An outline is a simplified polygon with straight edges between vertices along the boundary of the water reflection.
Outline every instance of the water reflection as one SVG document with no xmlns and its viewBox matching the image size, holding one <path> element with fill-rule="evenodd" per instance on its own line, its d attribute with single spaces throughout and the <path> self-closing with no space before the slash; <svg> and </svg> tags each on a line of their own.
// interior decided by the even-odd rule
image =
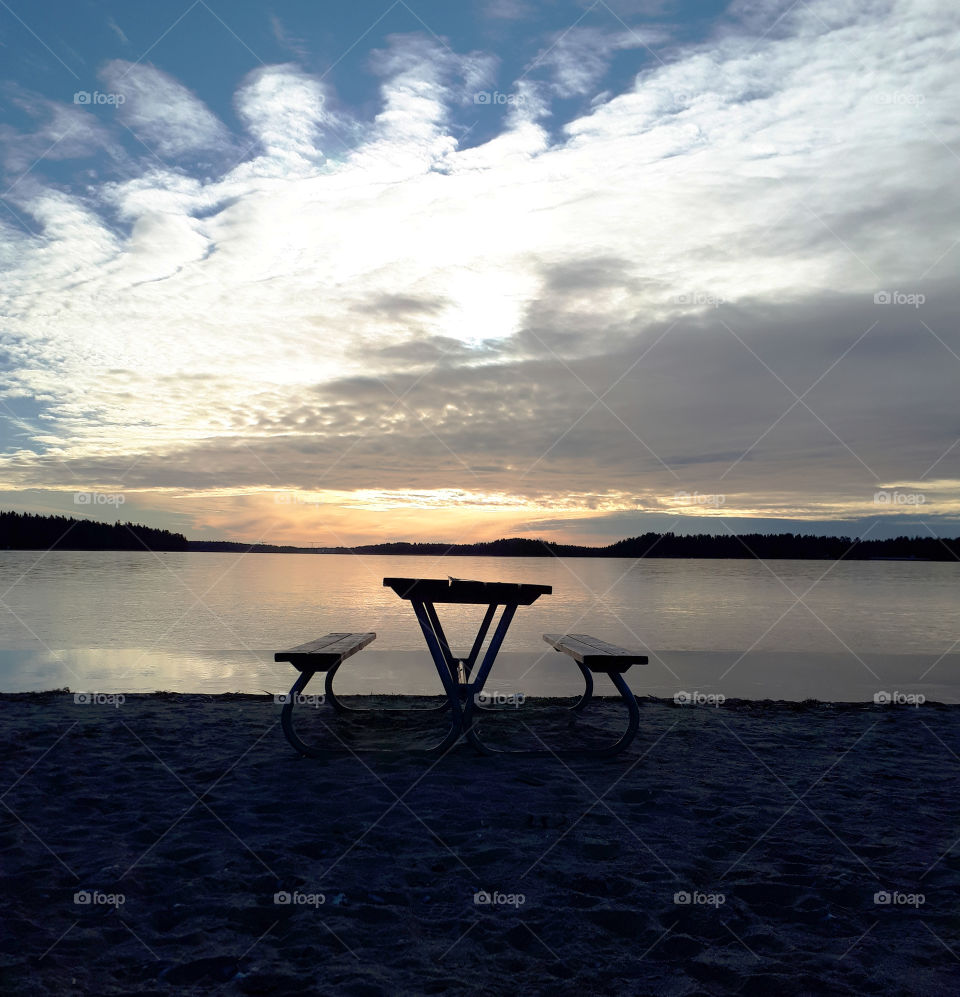
<svg viewBox="0 0 960 997">
<path fill-rule="evenodd" d="M 914 655 L 772 652 L 733 653 L 660 651 L 651 654 L 648 666 L 634 666 L 628 676 L 635 693 L 671 699 L 685 692 L 691 702 L 697 695 L 733 698 L 871 702 L 879 692 L 922 694 L 929 702 L 960 703 L 960 653 L 943 657 L 932 670 L 929 656 Z M 165 651 L 111 648 L 107 649 L 73 649 L 55 652 L 0 651 L 1 691 L 40 691 L 67 686 L 74 692 L 131 693 L 170 691 L 216 694 L 230 692 L 277 694 L 287 692 L 297 674 L 291 666 L 272 662 L 272 651 Z M 345 695 L 442 695 L 439 678 L 426 652 L 365 650 L 347 661 L 336 676 L 336 691 Z M 578 696 L 582 690 L 581 675 L 566 656 L 559 656 L 544 644 L 544 651 L 501 653 L 485 688 L 489 694 L 536 696 Z M 604 676 L 597 676 L 597 695 L 615 694 Z M 307 689 L 307 693 L 322 693 L 324 680 L 319 674 Z"/>
<path fill-rule="evenodd" d="M 544 654 L 542 632 L 590 632 L 655 655 L 637 688 L 673 693 L 679 683 L 712 682 L 742 653 L 752 648 L 753 671 L 741 663 L 723 680 L 750 696 L 769 686 L 780 660 L 779 683 L 786 688 L 789 675 L 817 675 L 790 685 L 819 698 L 838 698 L 825 692 L 865 680 L 875 690 L 885 671 L 868 663 L 878 655 L 918 655 L 922 668 L 903 663 L 903 675 L 914 681 L 958 641 L 956 563 L 890 562 L 779 562 L 666 560 L 389 557 L 88 552 L 7 552 L 0 553 L 0 589 L 9 608 L 0 613 L 0 689 L 7 691 L 113 681 L 130 690 L 172 689 L 201 692 L 281 690 L 289 686 L 288 666 L 273 664 L 271 653 L 332 631 L 376 630 L 379 640 L 341 672 L 344 691 L 436 693 L 437 679 L 409 604 L 381 585 L 384 576 L 465 577 L 550 584 L 555 592 L 518 611 L 492 682 L 510 662 L 533 661 Z M 482 606 L 437 607 L 455 649 L 466 653 L 482 613 Z M 530 673 L 531 694 L 566 693 L 567 671 L 549 657 Z M 952 654 L 931 669 L 928 679 L 950 686 L 959 674 Z"/>
</svg>

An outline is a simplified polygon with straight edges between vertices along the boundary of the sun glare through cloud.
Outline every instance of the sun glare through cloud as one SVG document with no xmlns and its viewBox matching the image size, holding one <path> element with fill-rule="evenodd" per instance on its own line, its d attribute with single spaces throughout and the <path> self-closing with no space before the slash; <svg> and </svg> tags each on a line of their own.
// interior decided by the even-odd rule
<svg viewBox="0 0 960 997">
<path fill-rule="evenodd" d="M 884 479 L 924 480 L 929 467 L 946 483 L 932 516 L 956 517 L 959 473 L 949 412 L 958 359 L 949 318 L 955 304 L 955 90 L 958 20 L 948 8 L 901 3 L 845 8 L 797 4 L 775 21 L 742 4 L 695 32 L 665 18 L 647 24 L 599 7 L 564 33 L 543 28 L 506 43 L 492 14 L 487 39 L 458 40 L 457 24 L 431 31 L 401 7 L 340 66 L 304 31 L 244 20 L 232 29 L 250 50 L 232 52 L 232 84 L 215 89 L 164 45 L 139 60 L 114 24 L 106 57 L 55 82 L 21 75 L 6 84 L 9 119 L 1 125 L 7 186 L 2 217 L 4 396 L 10 421 L 0 489 L 52 508 L 77 487 L 129 490 L 139 508 L 167 514 L 180 494 L 201 506 L 220 492 L 268 498 L 277 487 L 360 496 L 376 486 L 412 495 L 463 489 L 486 517 L 486 496 L 511 493 L 540 505 L 545 523 L 577 493 L 625 495 L 620 511 L 710 513 L 674 500 L 675 493 L 723 494 L 725 516 L 844 520 L 870 514 Z M 267 530 L 302 532 L 299 508 Z M 491 529 L 530 525 L 511 508 Z"/>
</svg>

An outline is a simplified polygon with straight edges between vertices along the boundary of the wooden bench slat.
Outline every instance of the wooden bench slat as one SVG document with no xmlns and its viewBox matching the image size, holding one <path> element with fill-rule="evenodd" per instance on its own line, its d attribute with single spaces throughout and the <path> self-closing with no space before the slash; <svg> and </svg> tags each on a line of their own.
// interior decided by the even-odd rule
<svg viewBox="0 0 960 997">
<path fill-rule="evenodd" d="M 558 651 L 569 655 L 580 663 L 594 671 L 609 672 L 624 672 L 634 664 L 648 664 L 648 657 L 609 643 L 587 634 L 543 634 L 543 639 Z"/>
<path fill-rule="evenodd" d="M 277 662 L 289 662 L 300 671 L 307 670 L 322 671 L 327 670 L 368 645 L 376 638 L 376 633 L 372 632 L 362 633 L 332 633 L 288 650 L 276 652 L 273 659 Z"/>
<path fill-rule="evenodd" d="M 290 653 L 316 653 L 321 651 L 334 652 L 341 646 L 348 646 L 367 636 L 366 634 L 342 633 L 330 633 L 325 636 L 290 649 Z"/>
</svg>

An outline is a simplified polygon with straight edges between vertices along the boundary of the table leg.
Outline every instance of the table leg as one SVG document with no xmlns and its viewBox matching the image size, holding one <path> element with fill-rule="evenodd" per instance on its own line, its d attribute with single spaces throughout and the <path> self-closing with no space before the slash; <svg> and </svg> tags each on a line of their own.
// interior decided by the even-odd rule
<svg viewBox="0 0 960 997">
<path fill-rule="evenodd" d="M 479 653 L 499 604 L 491 604 L 487 608 L 469 655 L 463 659 L 455 657 L 447 639 L 434 605 L 426 601 L 424 606 L 434 634 L 437 638 L 446 665 L 451 674 L 462 688 L 468 683 Z"/>
<path fill-rule="evenodd" d="M 454 657 L 434 606 L 431 602 L 423 603 L 433 634 L 436 638 L 447 669 L 456 682 L 457 681 L 458 669 L 458 662 Z"/>
<path fill-rule="evenodd" d="M 497 604 L 490 604 L 487 609 L 472 648 L 468 657 L 463 663 L 465 667 L 466 679 L 468 679 L 478 656 L 480 649 L 489 629 L 497 608 Z"/>
<path fill-rule="evenodd" d="M 463 711 L 461 707 L 458 683 L 448 664 L 449 647 L 441 643 L 425 602 L 411 600 L 419 623 L 447 697 L 452 713 L 451 729 L 446 738 L 433 750 L 442 751 L 455 744 L 463 732 Z M 433 617 L 437 618 L 434 610 Z"/>
<path fill-rule="evenodd" d="M 499 604 L 492 604 L 488 606 L 470 652 L 466 658 L 460 659 L 454 655 L 440 621 L 434 605 L 424 601 L 423 606 L 432 631 L 437 640 L 442 657 L 448 670 L 461 687 L 468 682 L 479 653 Z"/>
<path fill-rule="evenodd" d="M 483 691 L 484 685 L 503 642 L 517 608 L 517 604 L 506 604 L 504 608 L 496 629 L 482 661 L 475 681 L 468 683 L 467 693 L 464 706 L 464 728 L 467 733 L 468 740 L 477 748 L 479 743 L 471 734 L 472 720 L 474 711 L 476 707 L 476 697 Z"/>
<path fill-rule="evenodd" d="M 471 683 L 471 692 L 476 693 L 481 692 L 515 614 L 518 604 L 506 604 L 496 629 L 482 661 L 475 682 Z"/>
</svg>

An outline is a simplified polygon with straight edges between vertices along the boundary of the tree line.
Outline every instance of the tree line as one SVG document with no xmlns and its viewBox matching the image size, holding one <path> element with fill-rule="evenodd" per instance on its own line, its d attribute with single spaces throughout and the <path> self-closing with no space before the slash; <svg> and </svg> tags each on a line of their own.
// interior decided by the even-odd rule
<svg viewBox="0 0 960 997">
<path fill-rule="evenodd" d="M 11 512 L 0 512 L 0 549 L 21 550 L 44 550 L 53 548 L 67 550 L 128 550 L 185 551 L 189 548 L 186 538 L 181 534 L 133 523 L 110 524 L 64 516 L 50 516 Z"/>
<path fill-rule="evenodd" d="M 181 534 L 131 523 L 108 524 L 66 517 L 0 511 L 0 549 L 148 550 L 163 551 L 339 554 L 377 554 L 433 556 L 572 557 L 763 559 L 800 559 L 849 560 L 894 559 L 943 561 L 960 560 L 960 538 L 910 537 L 871 539 L 790 533 L 760 534 L 683 535 L 651 532 L 602 547 L 562 544 L 543 539 L 507 538 L 487 542 L 456 544 L 429 542 L 392 542 L 352 547 L 302 547 L 220 541 L 189 541 Z"/>
<path fill-rule="evenodd" d="M 875 559 L 960 560 L 960 538 L 948 539 L 903 536 L 877 540 L 789 533 L 767 534 L 678 535 L 671 532 L 663 534 L 651 532 L 640 536 L 621 540 L 603 547 L 560 544 L 542 539 L 512 538 L 480 543 L 458 544 L 396 542 L 337 549 L 338 552 L 364 554 L 484 556 L 515 557 L 541 556 L 574 557 L 760 559 Z"/>
</svg>

